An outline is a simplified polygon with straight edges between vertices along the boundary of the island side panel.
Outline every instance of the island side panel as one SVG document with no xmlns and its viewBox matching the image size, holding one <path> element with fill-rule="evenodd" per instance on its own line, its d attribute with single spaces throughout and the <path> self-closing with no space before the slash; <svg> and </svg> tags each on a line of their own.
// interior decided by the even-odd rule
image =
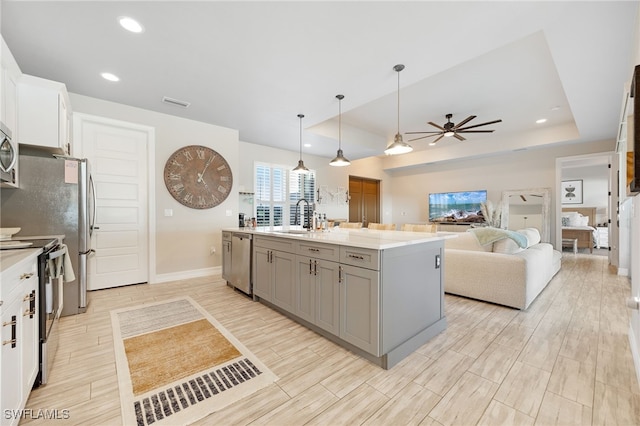
<svg viewBox="0 0 640 426">
<path fill-rule="evenodd" d="M 381 314 L 382 328 L 381 345 L 382 353 L 386 354 L 440 321 L 444 318 L 444 294 L 442 280 L 443 274 L 444 244 L 442 240 L 426 243 L 412 245 L 383 250 L 381 254 Z M 436 265 L 436 256 L 440 258 L 440 266 Z"/>
</svg>

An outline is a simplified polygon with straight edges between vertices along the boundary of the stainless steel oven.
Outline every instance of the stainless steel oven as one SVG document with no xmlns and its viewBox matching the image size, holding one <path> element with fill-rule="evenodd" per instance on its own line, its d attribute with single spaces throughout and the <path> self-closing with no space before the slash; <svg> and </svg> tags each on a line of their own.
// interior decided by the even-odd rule
<svg viewBox="0 0 640 426">
<path fill-rule="evenodd" d="M 0 121 L 0 183 L 6 183 L 12 185 L 16 183 L 16 166 L 18 159 L 18 153 L 11 140 L 11 131 Z"/>
<path fill-rule="evenodd" d="M 55 270 L 55 266 L 62 262 L 67 252 L 67 248 L 60 244 L 58 239 L 28 239 L 33 243 L 30 247 L 42 248 L 43 252 L 38 257 L 38 271 L 39 283 L 38 288 L 39 300 L 38 304 L 39 316 L 39 339 L 40 343 L 39 360 L 39 372 L 35 382 L 35 386 L 46 384 L 48 380 L 52 363 L 58 346 L 58 323 L 62 309 L 63 293 L 62 277 Z"/>
</svg>

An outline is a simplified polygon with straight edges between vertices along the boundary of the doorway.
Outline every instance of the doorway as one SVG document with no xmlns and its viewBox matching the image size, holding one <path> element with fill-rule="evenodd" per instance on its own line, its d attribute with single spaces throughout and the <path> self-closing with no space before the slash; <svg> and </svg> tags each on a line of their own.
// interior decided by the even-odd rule
<svg viewBox="0 0 640 426">
<path fill-rule="evenodd" d="M 562 226 L 560 218 L 564 207 L 573 208 L 595 208 L 595 221 L 587 226 L 594 227 L 593 239 L 594 245 L 593 249 L 599 253 L 604 252 L 612 266 L 619 267 L 619 259 L 618 224 L 616 219 L 618 206 L 617 177 L 618 162 L 616 153 L 599 153 L 559 158 L 556 161 L 557 196 L 556 201 L 556 247 L 561 250 Z M 563 181 L 579 182 L 580 187 L 579 202 L 567 203 L 562 196 L 561 185 Z M 586 253 L 593 253 L 589 249 Z"/>
<path fill-rule="evenodd" d="M 149 197 L 148 173 L 149 167 L 149 155 L 153 142 L 153 128 L 116 120 L 76 113 L 74 119 L 75 139 L 80 141 L 83 155 L 92 165 L 92 173 L 95 185 L 95 226 L 90 246 L 95 252 L 89 257 L 88 272 L 88 290 L 95 290 L 145 282 L 149 282 Z"/>
<path fill-rule="evenodd" d="M 367 227 L 369 223 L 380 223 L 380 181 L 378 180 L 360 177 L 349 176 L 349 222 L 362 222 L 362 227 Z"/>
</svg>

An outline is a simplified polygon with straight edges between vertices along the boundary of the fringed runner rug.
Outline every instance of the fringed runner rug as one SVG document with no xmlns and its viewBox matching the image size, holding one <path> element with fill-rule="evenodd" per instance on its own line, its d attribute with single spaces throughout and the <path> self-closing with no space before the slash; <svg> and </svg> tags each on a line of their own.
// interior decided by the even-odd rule
<svg viewBox="0 0 640 426">
<path fill-rule="evenodd" d="M 278 379 L 266 366 L 206 311 L 188 296 L 150 304 L 111 311 L 115 354 L 123 420 L 124 424 L 133 425 L 189 424 L 269 385 Z"/>
</svg>

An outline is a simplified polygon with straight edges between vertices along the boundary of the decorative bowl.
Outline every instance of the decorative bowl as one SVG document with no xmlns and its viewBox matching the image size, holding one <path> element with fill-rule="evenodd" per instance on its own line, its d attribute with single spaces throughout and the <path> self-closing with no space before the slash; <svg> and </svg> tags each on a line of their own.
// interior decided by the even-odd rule
<svg viewBox="0 0 640 426">
<path fill-rule="evenodd" d="M 14 234 L 18 233 L 21 229 L 20 227 L 15 227 L 13 228 L 0 228 L 0 241 L 6 240 L 10 240 Z"/>
</svg>

